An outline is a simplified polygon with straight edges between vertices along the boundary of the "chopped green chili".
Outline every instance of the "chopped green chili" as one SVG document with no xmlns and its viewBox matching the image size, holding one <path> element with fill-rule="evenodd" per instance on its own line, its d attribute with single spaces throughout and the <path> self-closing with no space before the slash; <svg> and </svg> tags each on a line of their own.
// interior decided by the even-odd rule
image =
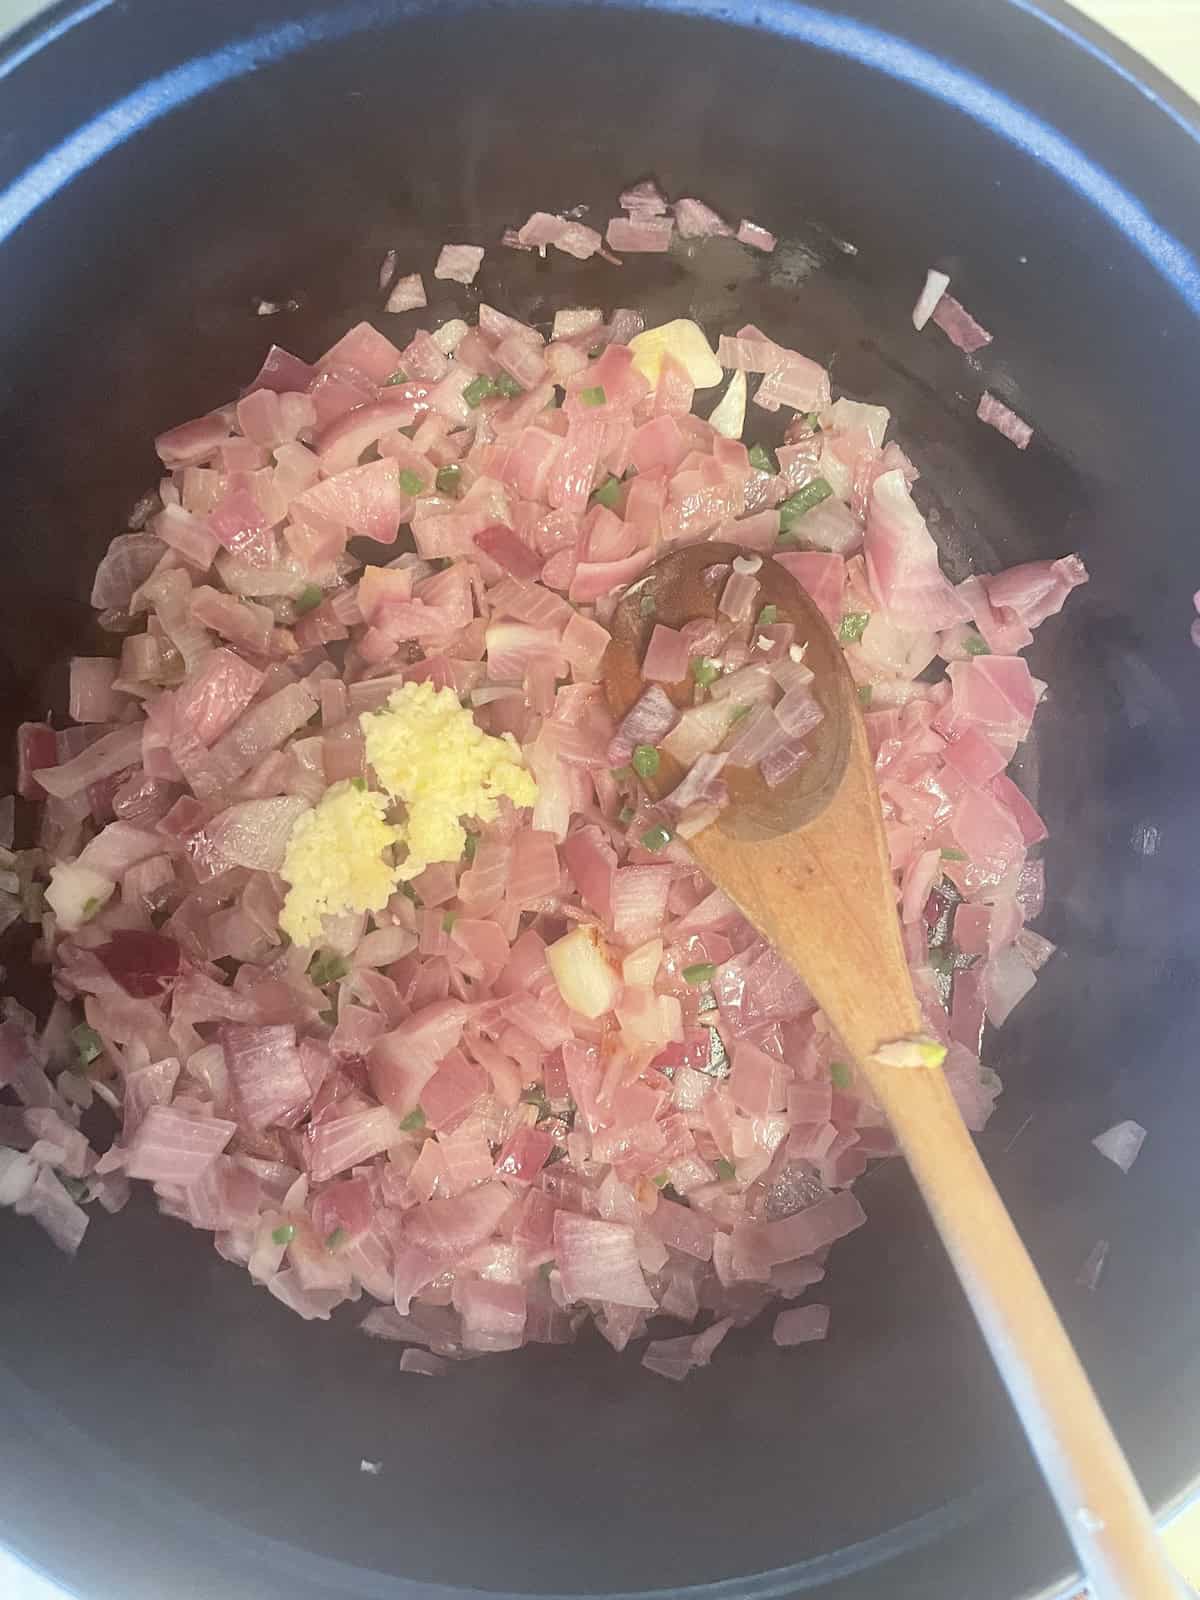
<svg viewBox="0 0 1200 1600">
<path fill-rule="evenodd" d="M 304 587 L 294 601 L 295 610 L 300 614 L 306 614 L 320 606 L 324 597 L 322 589 L 317 584 L 309 584 Z"/>
<path fill-rule="evenodd" d="M 829 483 L 822 477 L 817 477 L 797 491 L 780 504 L 780 535 L 787 535 L 799 520 L 818 505 L 832 496 L 833 490 Z"/>
<path fill-rule="evenodd" d="M 635 746 L 632 756 L 632 767 L 639 777 L 646 778 L 653 777 L 658 771 L 660 763 L 659 753 L 654 747 L 644 744 Z"/>
<path fill-rule="evenodd" d="M 969 632 L 963 642 L 968 655 L 974 656 L 987 655 L 991 653 L 990 647 L 982 637 L 975 633 Z"/>
<path fill-rule="evenodd" d="M 774 625 L 778 620 L 778 607 L 773 603 L 762 606 L 755 625 L 762 628 Z"/>
<path fill-rule="evenodd" d="M 328 1251 L 333 1252 L 339 1249 L 348 1239 L 348 1235 L 345 1229 L 339 1226 L 334 1228 L 325 1241 L 325 1246 Z"/>
<path fill-rule="evenodd" d="M 98 1032 L 88 1024 L 84 1023 L 72 1028 L 71 1037 L 76 1048 L 81 1066 L 86 1067 L 99 1057 L 103 1049 L 103 1042 Z"/>
<path fill-rule="evenodd" d="M 412 469 L 407 468 L 400 471 L 399 476 L 399 484 L 404 493 L 413 497 L 420 495 L 424 491 L 425 483 L 421 474 Z"/>
<path fill-rule="evenodd" d="M 286 1246 L 292 1242 L 296 1234 L 296 1227 L 291 1224 L 284 1224 L 274 1229 L 272 1233 L 272 1241 L 279 1246 Z"/>
<path fill-rule="evenodd" d="M 395 386 L 409 381 L 406 374 L 402 369 L 398 369 L 386 379 L 384 386 Z"/>
<path fill-rule="evenodd" d="M 843 616 L 838 627 L 838 639 L 844 643 L 856 643 L 860 642 L 871 619 L 871 612 L 851 612 Z"/>
<path fill-rule="evenodd" d="M 720 668 L 717 663 L 706 657 L 696 657 L 691 660 L 691 671 L 694 681 L 702 687 L 706 687 L 715 681 L 720 675 Z"/>
<path fill-rule="evenodd" d="M 868 684 L 859 686 L 857 691 L 859 700 L 861 704 L 865 709 L 871 706 L 873 694 L 873 686 Z"/>
<path fill-rule="evenodd" d="M 639 606 L 639 614 L 644 619 L 650 618 L 656 615 L 657 606 L 654 594 L 643 594 L 640 599 Z"/>
<path fill-rule="evenodd" d="M 682 974 L 684 981 L 690 985 L 699 985 L 711 982 L 716 970 L 715 964 L 711 962 L 704 962 L 691 965 L 683 969 Z"/>
<path fill-rule="evenodd" d="M 461 467 L 456 464 L 449 464 L 439 469 L 436 476 L 436 488 L 439 494 L 450 496 L 456 495 L 458 491 L 461 477 Z"/>
<path fill-rule="evenodd" d="M 942 848 L 940 852 L 941 859 L 954 862 L 964 862 L 968 860 L 966 852 L 956 848 Z"/>
<path fill-rule="evenodd" d="M 760 444 L 755 444 L 748 452 L 749 465 L 756 470 L 772 474 L 778 472 L 778 464 L 769 450 Z"/>
<path fill-rule="evenodd" d="M 845 1062 L 835 1061 L 830 1064 L 830 1076 L 834 1086 L 840 1090 L 848 1090 L 852 1082 L 852 1075 L 850 1067 Z"/>
<path fill-rule="evenodd" d="M 349 965 L 345 959 L 331 952 L 320 952 L 311 962 L 308 971 L 308 975 L 316 986 L 323 987 L 346 976 L 349 970 Z"/>
<path fill-rule="evenodd" d="M 580 389 L 579 394 L 580 402 L 589 407 L 598 407 L 606 404 L 606 392 L 601 384 Z"/>
<path fill-rule="evenodd" d="M 735 1168 L 732 1163 L 723 1157 L 717 1159 L 714 1164 L 717 1177 L 719 1181 L 732 1181 L 736 1176 Z"/>
<path fill-rule="evenodd" d="M 401 1121 L 399 1125 L 401 1130 L 405 1132 L 414 1132 L 422 1130 L 426 1125 L 426 1117 L 421 1107 L 419 1105 Z"/>
<path fill-rule="evenodd" d="M 618 478 L 610 474 L 606 480 L 594 491 L 591 497 L 592 503 L 602 505 L 609 509 L 613 509 L 617 503 L 620 495 L 621 484 Z"/>
<path fill-rule="evenodd" d="M 495 381 L 495 391 L 504 397 L 510 399 L 519 397 L 526 392 L 519 383 L 509 373 L 502 373 Z"/>
<path fill-rule="evenodd" d="M 478 835 L 468 832 L 466 836 L 464 848 L 464 857 L 468 863 L 473 862 L 477 853 L 478 845 Z"/>
<path fill-rule="evenodd" d="M 496 392 L 496 387 L 492 380 L 484 374 L 480 374 L 469 382 L 462 391 L 462 396 L 468 406 L 473 409 L 478 407 L 484 399 L 488 398 Z"/>
<path fill-rule="evenodd" d="M 672 831 L 664 825 L 656 825 L 641 835 L 641 842 L 644 848 L 653 853 L 659 853 L 670 844 L 673 836 Z"/>
<path fill-rule="evenodd" d="M 633 821 L 636 815 L 636 810 L 632 807 L 627 805 L 622 807 L 617 816 L 617 820 L 620 825 L 626 826 Z"/>
</svg>

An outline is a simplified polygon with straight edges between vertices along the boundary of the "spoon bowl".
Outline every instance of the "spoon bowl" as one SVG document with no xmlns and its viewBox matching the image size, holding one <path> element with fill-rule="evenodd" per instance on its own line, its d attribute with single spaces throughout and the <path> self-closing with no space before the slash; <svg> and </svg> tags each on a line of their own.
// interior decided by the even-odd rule
<svg viewBox="0 0 1200 1600">
<path fill-rule="evenodd" d="M 765 559 L 757 573 L 761 603 L 776 605 L 780 619 L 792 622 L 807 665 L 814 674 L 813 692 L 825 716 L 806 741 L 810 758 L 778 787 L 769 788 L 756 769 L 726 767 L 722 775 L 732 799 L 714 826 L 732 839 L 767 839 L 808 825 L 831 803 L 845 774 L 853 719 L 860 717 L 857 690 L 837 641 L 817 606 L 786 569 L 774 560 Z M 625 592 L 610 623 L 612 638 L 603 666 L 610 709 L 618 720 L 630 709 L 643 689 L 640 663 L 656 623 L 679 629 L 692 619 L 716 617 L 722 589 L 735 560 L 747 554 L 733 544 L 715 542 L 685 547 L 662 558 Z M 664 750 L 657 773 L 647 781 L 647 789 L 657 800 L 670 791 L 683 775 L 680 765 Z M 689 680 L 665 688 L 680 708 L 692 703 L 693 682 Z"/>
</svg>

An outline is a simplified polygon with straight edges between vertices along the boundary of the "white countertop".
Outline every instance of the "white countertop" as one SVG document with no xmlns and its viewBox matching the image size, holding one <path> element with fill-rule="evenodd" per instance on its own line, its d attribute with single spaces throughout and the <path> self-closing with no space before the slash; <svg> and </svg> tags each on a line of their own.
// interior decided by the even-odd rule
<svg viewBox="0 0 1200 1600">
<path fill-rule="evenodd" d="M 1200 100 L 1200 0 L 1075 0 L 1076 5 L 1136 48 Z M 68 1600 L 59 1587 L 26 1570 L 0 1549 L 0 1594 L 11 1600 Z M 1194 1585 L 1200 1582 L 1200 1513 L 1193 1513 L 1175 1524 L 1170 1542 L 1177 1560 Z M 0 0 L 0 36 L 44 8 L 42 0 Z"/>
</svg>

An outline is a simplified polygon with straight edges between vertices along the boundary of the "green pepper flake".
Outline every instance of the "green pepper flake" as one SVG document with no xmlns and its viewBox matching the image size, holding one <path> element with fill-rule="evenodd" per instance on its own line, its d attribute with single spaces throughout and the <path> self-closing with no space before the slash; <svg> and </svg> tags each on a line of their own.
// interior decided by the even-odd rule
<svg viewBox="0 0 1200 1600">
<path fill-rule="evenodd" d="M 657 607 L 654 595 L 648 593 L 641 596 L 639 604 L 639 614 L 644 619 L 653 618 L 656 614 Z"/>
<path fill-rule="evenodd" d="M 617 817 L 618 823 L 623 826 L 628 826 L 635 818 L 636 812 L 633 807 L 627 805 L 622 807 Z"/>
<path fill-rule="evenodd" d="M 694 680 L 700 687 L 707 687 L 720 676 L 720 666 L 714 661 L 705 657 L 696 657 L 691 660 L 691 672 Z"/>
<path fill-rule="evenodd" d="M 464 858 L 469 863 L 473 862 L 476 856 L 478 845 L 478 835 L 468 832 L 466 836 L 464 848 Z"/>
<path fill-rule="evenodd" d="M 860 642 L 871 619 L 871 613 L 867 612 L 846 613 L 841 619 L 838 629 L 838 639 L 844 643 L 856 643 Z"/>
<path fill-rule="evenodd" d="M 825 478 L 817 477 L 797 491 L 780 504 L 780 535 L 787 535 L 801 518 L 817 506 L 832 496 L 833 490 Z"/>
<path fill-rule="evenodd" d="M 323 987 L 346 976 L 349 971 L 349 966 L 345 959 L 333 953 L 323 951 L 313 958 L 308 970 L 309 977 L 317 987 Z"/>
<path fill-rule="evenodd" d="M 278 1246 L 287 1246 L 295 1239 L 296 1229 L 293 1224 L 284 1224 L 274 1229 L 272 1233 L 272 1240 Z"/>
<path fill-rule="evenodd" d="M 755 625 L 761 627 L 767 627 L 776 624 L 778 620 L 778 607 L 773 603 L 762 606 Z"/>
<path fill-rule="evenodd" d="M 295 600 L 294 605 L 297 613 L 303 615 L 317 608 L 322 602 L 324 597 L 322 589 L 317 584 L 310 584 L 305 586 Z"/>
<path fill-rule="evenodd" d="M 72 1028 L 71 1037 L 77 1051 L 80 1063 L 85 1068 L 99 1057 L 103 1049 L 103 1042 L 98 1032 L 88 1024 L 84 1023 Z"/>
<path fill-rule="evenodd" d="M 328 1235 L 325 1241 L 325 1247 L 327 1251 L 334 1252 L 347 1242 L 348 1235 L 345 1229 L 338 1226 Z"/>
<path fill-rule="evenodd" d="M 355 777 L 350 780 L 351 787 L 359 792 L 365 792 L 367 788 L 366 778 L 360 777 Z"/>
<path fill-rule="evenodd" d="M 591 497 L 592 503 L 602 505 L 609 509 L 613 509 L 619 500 L 621 484 L 618 478 L 610 474 L 607 478 L 593 493 Z"/>
<path fill-rule="evenodd" d="M 521 385 L 509 373 L 501 373 L 494 383 L 495 391 L 504 397 L 510 399 L 522 396 L 525 392 Z"/>
<path fill-rule="evenodd" d="M 604 388 L 601 384 L 580 389 L 579 394 L 580 402 L 589 407 L 598 407 L 606 404 L 606 393 Z"/>
<path fill-rule="evenodd" d="M 983 638 L 973 632 L 968 632 L 963 641 L 966 652 L 972 656 L 989 655 L 991 651 L 990 647 Z"/>
<path fill-rule="evenodd" d="M 814 431 L 820 431 L 820 426 L 819 413 L 815 412 L 806 414 L 804 419 L 808 426 Z"/>
<path fill-rule="evenodd" d="M 733 1164 L 724 1158 L 717 1158 L 714 1164 L 717 1177 L 720 1181 L 731 1181 L 737 1176 Z"/>
<path fill-rule="evenodd" d="M 660 763 L 659 753 L 654 747 L 642 744 L 635 746 L 632 756 L 632 766 L 635 773 L 642 778 L 651 778 L 658 772 Z"/>
<path fill-rule="evenodd" d="M 752 468 L 758 471 L 774 474 L 778 471 L 778 464 L 768 449 L 760 444 L 755 444 L 748 452 L 749 463 Z"/>
<path fill-rule="evenodd" d="M 846 1063 L 839 1061 L 835 1061 L 830 1064 L 830 1076 L 833 1084 L 837 1089 L 845 1091 L 851 1087 L 852 1081 L 852 1075 L 850 1067 Z"/>
<path fill-rule="evenodd" d="M 873 686 L 868 684 L 859 686 L 857 691 L 859 700 L 864 709 L 870 708 L 872 702 L 873 692 Z"/>
<path fill-rule="evenodd" d="M 605 347 L 603 343 L 589 348 L 587 354 L 589 359 L 596 359 L 603 354 Z"/>
<path fill-rule="evenodd" d="M 964 862 L 968 860 L 966 852 L 956 848 L 941 848 L 940 855 L 942 860 L 954 862 Z"/>
<path fill-rule="evenodd" d="M 406 374 L 402 369 L 398 369 L 386 379 L 384 386 L 395 386 L 409 381 Z"/>
<path fill-rule="evenodd" d="M 710 983 L 717 969 L 713 962 L 703 962 L 694 964 L 684 968 L 681 975 L 688 985 L 698 985 Z"/>
<path fill-rule="evenodd" d="M 928 959 L 930 967 L 943 978 L 951 978 L 954 971 L 954 961 L 950 952 L 944 948 L 936 947 L 929 951 Z"/>
<path fill-rule="evenodd" d="M 447 933 L 451 932 L 455 923 L 457 914 L 451 911 L 444 913 L 442 920 L 442 930 Z"/>
<path fill-rule="evenodd" d="M 421 1131 L 426 1125 L 426 1116 L 419 1105 L 401 1121 L 399 1125 L 401 1130 L 405 1132 L 414 1132 Z"/>
<path fill-rule="evenodd" d="M 653 853 L 661 852 L 669 845 L 673 837 L 672 831 L 664 825 L 656 825 L 642 834 L 641 841 L 644 848 Z"/>
<path fill-rule="evenodd" d="M 664 1171 L 654 1176 L 653 1181 L 656 1187 L 661 1190 L 666 1188 L 670 1182 L 670 1177 L 668 1172 Z"/>
<path fill-rule="evenodd" d="M 422 475 L 412 469 L 402 469 L 399 474 L 399 484 L 404 493 L 415 498 L 423 492 L 425 485 Z"/>
<path fill-rule="evenodd" d="M 89 918 L 95 914 L 100 908 L 100 901 L 98 897 L 88 897 L 85 901 L 82 908 L 82 917 Z"/>
<path fill-rule="evenodd" d="M 450 464 L 438 469 L 435 485 L 438 493 L 447 496 L 455 496 L 458 492 L 461 476 L 461 467 L 456 464 Z"/>
<path fill-rule="evenodd" d="M 470 408 L 476 408 L 487 398 L 493 395 L 496 391 L 496 387 L 492 380 L 484 374 L 480 374 L 470 381 L 463 389 L 462 396 Z"/>
</svg>

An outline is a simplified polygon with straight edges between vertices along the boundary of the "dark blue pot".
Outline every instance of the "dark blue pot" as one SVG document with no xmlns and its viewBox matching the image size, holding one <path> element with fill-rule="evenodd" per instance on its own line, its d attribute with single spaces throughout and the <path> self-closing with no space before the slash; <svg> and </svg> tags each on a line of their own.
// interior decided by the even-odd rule
<svg viewBox="0 0 1200 1600">
<path fill-rule="evenodd" d="M 310 357 L 378 303 L 374 277 L 385 247 L 420 265 L 443 237 L 490 241 L 533 209 L 589 204 L 602 219 L 623 182 L 644 174 L 776 229 L 787 242 L 773 258 L 686 273 L 668 257 L 612 267 L 489 252 L 479 283 L 488 300 L 524 316 L 579 302 L 753 321 L 831 365 L 842 390 L 891 405 L 958 570 L 1081 549 L 1094 579 L 1040 635 L 1031 662 L 1053 687 L 1024 775 L 1052 826 L 1046 931 L 1064 950 L 990 1052 L 1009 1087 L 981 1144 L 1058 1300 L 1150 1495 L 1160 1505 L 1183 1491 L 1200 1468 L 1200 1233 L 1195 1225 L 1200 854 L 1195 835 L 1200 659 L 1187 639 L 1200 569 L 1195 487 L 1200 396 L 1200 153 L 1192 106 L 1064 6 L 1032 0 L 586 3 L 449 0 L 95 0 L 57 8 L 0 53 L 0 472 L 9 576 L 0 587 L 0 694 L 9 726 L 59 693 L 51 667 L 86 635 L 89 573 L 153 472 L 152 435 L 233 393 L 272 336 Z M 0 1217 L 0 1537 L 89 1600 L 335 1600 L 448 1593 L 769 1596 L 815 1591 L 840 1600 L 1013 1600 L 1067 1581 L 1070 1557 L 985 1353 L 904 1170 L 890 1163 L 861 1185 L 873 1222 L 832 1256 L 833 1335 L 827 1345 L 780 1353 L 763 1327 L 729 1338 L 713 1368 L 676 1389 L 595 1341 L 465 1365 L 442 1384 L 398 1377 L 395 1348 L 365 1342 L 350 1316 L 306 1327 L 214 1255 L 208 1240 L 140 1208 L 95 1223 L 77 1263 L 64 1262 L 29 1225 Z M 914 335 L 908 311 L 932 261 L 997 337 L 975 369 L 938 334 Z M 1038 439 L 1024 455 L 972 419 L 985 382 L 1035 422 Z M 1127 1178 L 1091 1151 L 1091 1136 L 1127 1116 L 1151 1130 L 1139 1164 Z M 1073 1279 L 1097 1238 L 1112 1242 L 1107 1275 L 1091 1297 Z M 253 314 L 257 297 L 300 303 L 268 324 Z"/>
</svg>

